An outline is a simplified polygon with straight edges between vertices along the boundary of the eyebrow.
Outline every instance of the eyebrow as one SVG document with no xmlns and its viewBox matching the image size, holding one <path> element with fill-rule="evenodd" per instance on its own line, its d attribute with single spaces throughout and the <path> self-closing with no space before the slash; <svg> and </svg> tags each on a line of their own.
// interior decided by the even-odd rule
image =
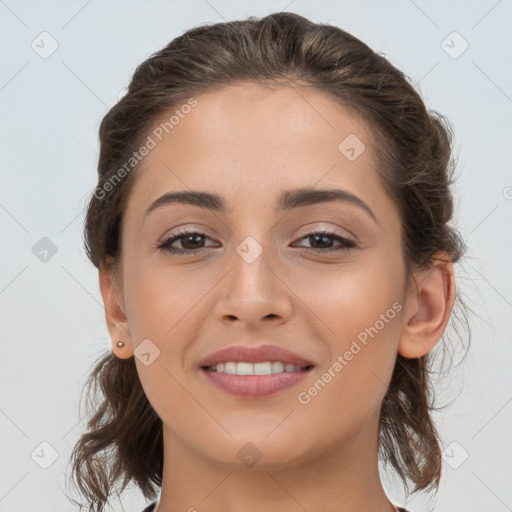
<svg viewBox="0 0 512 512">
<path fill-rule="evenodd" d="M 275 209 L 276 213 L 287 211 L 297 208 L 312 205 L 330 202 L 342 202 L 354 205 L 362 209 L 378 224 L 376 217 L 371 209 L 365 202 L 355 195 L 343 189 L 312 189 L 300 188 L 298 189 L 283 191 L 278 200 Z M 207 192 L 197 191 L 179 191 L 177 192 L 168 192 L 157 199 L 147 208 L 144 218 L 157 209 L 170 204 L 186 204 L 221 213 L 227 213 L 232 210 L 227 203 L 221 196 Z"/>
</svg>

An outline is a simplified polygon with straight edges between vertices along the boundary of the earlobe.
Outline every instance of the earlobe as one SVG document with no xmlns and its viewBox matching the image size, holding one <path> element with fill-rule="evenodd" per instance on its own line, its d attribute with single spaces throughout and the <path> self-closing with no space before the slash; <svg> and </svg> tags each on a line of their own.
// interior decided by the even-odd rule
<svg viewBox="0 0 512 512">
<path fill-rule="evenodd" d="M 114 355 L 122 359 L 130 358 L 133 354 L 133 348 L 127 318 L 125 314 L 123 306 L 118 296 L 119 294 L 114 281 L 111 269 L 101 263 L 99 273 L 99 285 L 104 304 L 106 324 L 111 338 L 111 344 Z"/>
<path fill-rule="evenodd" d="M 453 271 L 453 265 L 449 257 L 443 252 L 442 259 L 438 257 L 434 259 L 430 268 L 415 275 L 415 287 L 410 290 L 406 299 L 406 306 L 404 316 L 404 324 L 398 347 L 399 354 L 407 358 L 419 358 L 430 352 L 436 345 L 441 338 L 445 330 L 452 311 L 455 298 L 455 283 Z"/>
</svg>

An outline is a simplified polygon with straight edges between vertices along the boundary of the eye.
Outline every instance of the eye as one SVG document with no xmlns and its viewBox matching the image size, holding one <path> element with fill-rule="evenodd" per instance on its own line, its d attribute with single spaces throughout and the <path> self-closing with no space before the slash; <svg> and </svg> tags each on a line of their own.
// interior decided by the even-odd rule
<svg viewBox="0 0 512 512">
<path fill-rule="evenodd" d="M 158 249 L 173 254 L 182 254 L 196 252 L 206 247 L 201 247 L 202 239 L 205 238 L 209 238 L 204 232 L 181 230 L 178 233 L 165 240 L 157 246 Z M 178 240 L 181 244 L 182 248 L 177 248 L 172 246 Z"/>
<path fill-rule="evenodd" d="M 357 247 L 354 241 L 340 236 L 335 233 L 327 231 L 319 231 L 310 233 L 298 240 L 308 240 L 310 244 L 316 245 L 316 247 L 306 247 L 306 248 L 316 252 L 325 253 L 351 250 Z M 339 247 L 333 247 L 328 244 L 330 244 L 330 239 L 336 239 L 342 242 Z M 328 247 L 325 247 L 327 243 Z"/>
<path fill-rule="evenodd" d="M 165 252 L 173 254 L 182 254 L 198 252 L 206 248 L 204 245 L 204 239 L 211 239 L 205 233 L 198 231 L 179 230 L 178 233 L 168 238 L 156 247 Z M 307 240 L 314 246 L 304 248 L 321 253 L 325 253 L 351 250 L 357 247 L 353 241 L 328 231 L 311 232 L 298 240 Z M 331 243 L 333 239 L 341 242 L 338 247 L 332 247 Z M 173 247 L 176 241 L 181 244 L 181 248 Z"/>
</svg>

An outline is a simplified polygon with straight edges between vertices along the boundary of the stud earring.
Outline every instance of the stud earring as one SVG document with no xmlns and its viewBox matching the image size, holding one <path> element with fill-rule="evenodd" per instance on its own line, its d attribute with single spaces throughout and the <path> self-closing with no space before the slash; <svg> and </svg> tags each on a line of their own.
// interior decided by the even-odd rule
<svg viewBox="0 0 512 512">
<path fill-rule="evenodd" d="M 120 348 L 124 347 L 125 343 L 122 341 L 118 341 L 117 344 L 118 347 Z"/>
</svg>

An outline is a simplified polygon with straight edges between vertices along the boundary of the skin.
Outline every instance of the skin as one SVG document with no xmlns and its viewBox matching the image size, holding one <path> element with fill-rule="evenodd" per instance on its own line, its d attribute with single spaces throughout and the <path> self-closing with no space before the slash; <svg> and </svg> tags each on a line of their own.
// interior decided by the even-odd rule
<svg viewBox="0 0 512 512">
<path fill-rule="evenodd" d="M 420 357 L 432 350 L 444 332 L 453 305 L 455 290 L 451 261 L 437 261 L 430 270 L 415 274 L 417 286 L 406 283 L 398 211 L 376 172 L 369 125 L 317 90 L 281 84 L 270 87 L 249 83 L 198 95 L 196 105 L 143 160 L 125 212 L 122 228 L 122 266 L 119 286 L 104 266 L 100 271 L 100 284 L 114 354 L 121 358 L 131 357 L 142 340 L 149 339 L 161 352 L 148 367 L 136 357 L 137 368 L 146 396 L 163 422 L 164 470 L 159 512 L 195 510 L 212 512 L 301 511 L 394 511 L 381 484 L 377 463 L 379 413 L 398 352 L 405 357 Z M 288 348 L 316 364 L 303 382 L 271 396 L 254 399 L 235 397 L 213 387 L 197 368 L 200 358 L 236 343 L 257 346 L 266 342 Z M 299 188 L 344 188 L 365 202 L 378 220 L 351 203 L 327 202 L 275 214 L 274 205 L 281 191 Z M 367 326 L 371 326 L 397 302 L 403 307 L 308 404 L 300 404 L 297 396 L 316 382 Z M 213 212 L 189 205 L 171 204 L 144 215 L 149 205 L 167 191 L 200 190 L 222 195 L 232 208 L 230 213 Z M 157 243 L 176 233 L 178 227 L 207 233 L 196 246 L 177 241 L 172 247 L 190 250 L 188 255 L 172 255 L 156 248 Z M 338 238 L 314 241 L 306 235 L 326 229 L 358 243 L 352 250 L 327 253 L 313 252 L 310 247 L 340 247 Z M 350 162 L 337 147 L 351 133 L 367 145 L 358 158 Z M 264 250 L 254 262 L 248 264 L 235 250 L 247 236 L 252 236 Z M 246 467 L 236 454 L 250 441 L 262 456 L 253 467 Z M 118 339 L 125 342 L 123 349 L 116 346 Z"/>
</svg>

